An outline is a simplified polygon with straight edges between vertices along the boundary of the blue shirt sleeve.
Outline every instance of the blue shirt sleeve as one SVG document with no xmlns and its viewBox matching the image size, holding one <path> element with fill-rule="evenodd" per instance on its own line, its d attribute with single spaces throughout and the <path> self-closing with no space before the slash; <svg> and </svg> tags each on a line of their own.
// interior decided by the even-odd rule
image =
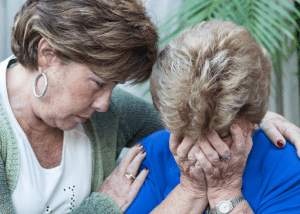
<svg viewBox="0 0 300 214">
<path fill-rule="evenodd" d="M 275 214 L 300 213 L 300 162 L 295 149 L 288 141 L 284 149 L 279 149 L 273 145 L 271 141 L 265 136 L 261 130 L 253 137 L 254 144 L 249 156 L 243 178 L 243 186 L 242 190 L 243 194 L 256 214 Z"/>
</svg>

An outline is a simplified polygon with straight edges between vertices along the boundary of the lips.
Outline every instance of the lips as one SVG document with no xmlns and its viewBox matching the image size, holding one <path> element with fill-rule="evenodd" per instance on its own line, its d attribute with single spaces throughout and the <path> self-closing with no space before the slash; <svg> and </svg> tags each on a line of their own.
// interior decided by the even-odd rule
<svg viewBox="0 0 300 214">
<path fill-rule="evenodd" d="M 76 116 L 78 117 L 80 122 L 83 123 L 84 123 L 89 119 L 90 119 L 91 116 Z"/>
</svg>

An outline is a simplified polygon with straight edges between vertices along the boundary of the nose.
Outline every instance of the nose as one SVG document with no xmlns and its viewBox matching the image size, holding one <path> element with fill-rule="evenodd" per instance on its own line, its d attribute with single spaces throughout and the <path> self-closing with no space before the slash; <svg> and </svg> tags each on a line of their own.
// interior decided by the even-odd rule
<svg viewBox="0 0 300 214">
<path fill-rule="evenodd" d="M 110 98 L 112 93 L 112 90 L 108 90 L 103 92 L 99 95 L 97 95 L 96 99 L 94 101 L 91 106 L 91 107 L 100 112 L 106 112 L 108 110 Z"/>
</svg>

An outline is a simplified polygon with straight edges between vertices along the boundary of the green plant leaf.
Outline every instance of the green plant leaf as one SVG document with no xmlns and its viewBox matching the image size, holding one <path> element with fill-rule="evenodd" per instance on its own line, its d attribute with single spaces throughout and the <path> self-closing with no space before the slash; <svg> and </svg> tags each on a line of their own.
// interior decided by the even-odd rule
<svg viewBox="0 0 300 214">
<path fill-rule="evenodd" d="M 263 36 L 269 41 L 271 46 L 273 46 L 274 45 L 280 53 L 285 60 L 287 60 L 287 57 L 284 52 L 280 45 L 276 40 L 272 34 L 267 32 L 265 28 L 258 22 L 255 23 L 257 24 L 255 24 L 257 28 L 261 34 L 260 37 L 264 37 Z M 275 49 L 274 50 L 275 52 Z"/>
<path fill-rule="evenodd" d="M 182 7 L 179 7 L 177 16 L 174 16 L 169 19 L 163 24 L 160 26 L 159 27 L 159 32 L 163 31 L 168 30 L 173 27 L 180 23 L 185 21 L 196 14 L 200 11 L 204 9 L 205 10 L 208 12 L 208 6 L 212 3 L 209 1 L 188 1 L 183 3 Z"/>
<path fill-rule="evenodd" d="M 282 17 L 271 9 L 272 8 L 268 7 L 260 2 L 260 1 L 256 0 L 258 1 L 254 1 L 254 3 L 255 5 L 266 13 L 273 17 L 276 21 L 286 29 L 290 29 L 289 30 L 291 33 L 292 29 L 287 23 L 284 19 L 283 17 Z"/>
<path fill-rule="evenodd" d="M 283 37 L 277 28 L 274 28 L 271 24 L 266 22 L 261 16 L 256 16 L 257 22 L 261 24 L 263 28 L 269 31 L 270 35 L 271 35 L 275 37 L 281 42 L 282 42 L 287 49 L 289 53 L 291 52 L 289 46 L 287 42 Z M 277 41 L 274 43 L 277 45 L 279 45 L 279 42 Z M 277 48 L 279 47 L 277 46 L 276 46 Z M 267 31 L 266 33 L 268 34 Z"/>
<path fill-rule="evenodd" d="M 269 0 L 260 0 L 262 1 L 266 4 L 271 8 L 275 10 L 282 15 L 288 19 L 293 25 L 297 27 L 297 23 L 289 13 L 281 7 L 274 3 L 273 1 Z"/>
<path fill-rule="evenodd" d="M 283 33 L 287 35 L 290 39 L 294 40 L 295 39 L 294 35 L 289 31 L 293 30 L 291 28 L 287 29 L 283 26 L 281 25 L 277 22 L 271 17 L 267 15 L 262 11 L 258 9 L 260 8 L 255 8 L 255 13 L 257 13 L 257 17 L 259 17 L 267 23 L 268 22 L 273 25 L 279 30 Z M 285 42 L 286 44 L 286 41 Z"/>
<path fill-rule="evenodd" d="M 208 18 L 209 20 L 213 18 L 212 15 L 212 14 L 216 7 L 217 6 L 222 3 L 223 0 L 213 0 L 211 5 L 208 9 Z"/>
</svg>

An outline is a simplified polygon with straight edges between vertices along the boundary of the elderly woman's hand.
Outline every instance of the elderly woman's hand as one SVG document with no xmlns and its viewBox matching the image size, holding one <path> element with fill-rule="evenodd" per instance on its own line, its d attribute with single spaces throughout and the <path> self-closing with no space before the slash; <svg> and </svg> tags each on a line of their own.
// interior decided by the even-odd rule
<svg viewBox="0 0 300 214">
<path fill-rule="evenodd" d="M 140 143 L 130 149 L 126 154 L 119 165 L 111 174 L 102 184 L 98 190 L 100 193 L 108 195 L 120 208 L 123 213 L 127 210 L 129 206 L 130 206 L 137 195 L 147 176 L 149 172 L 147 168 L 144 169 L 136 176 L 139 168 L 142 162 L 146 155 L 146 153 L 141 143 Z M 134 179 L 135 176 L 137 177 Z"/>
<path fill-rule="evenodd" d="M 298 157 L 300 158 L 300 129 L 296 126 L 287 120 L 282 116 L 276 113 L 268 111 L 264 118 L 263 119 L 260 125 L 261 127 L 264 132 L 273 143 L 273 144 L 279 148 L 283 148 L 284 147 L 286 143 L 285 138 L 295 145 L 295 146 L 297 150 Z"/>
<path fill-rule="evenodd" d="M 251 150 L 252 146 L 252 128 L 247 134 L 247 136 L 244 136 L 239 126 L 233 123 L 230 128 L 231 133 L 233 142 L 231 148 L 231 159 L 225 162 L 220 160 L 214 162 L 210 161 L 210 157 L 209 153 L 213 150 L 210 144 L 214 145 L 213 140 L 215 141 L 217 138 L 219 146 L 223 143 L 216 132 L 212 133 L 206 137 L 204 135 L 200 140 L 200 149 L 196 149 L 195 152 L 196 157 L 204 171 L 207 183 L 207 195 L 211 207 L 217 206 L 216 205 L 219 201 L 231 199 L 237 197 L 241 195 L 242 179 L 243 174 L 248 156 Z"/>
<path fill-rule="evenodd" d="M 181 134 L 172 132 L 170 136 L 169 146 L 171 151 L 178 166 L 181 171 L 180 184 L 182 189 L 188 194 L 193 197 L 202 199 L 207 200 L 206 189 L 206 184 L 203 170 L 198 162 L 196 164 L 196 159 L 194 154 L 194 150 L 199 146 L 198 142 L 190 136 L 185 136 L 181 142 Z"/>
</svg>

